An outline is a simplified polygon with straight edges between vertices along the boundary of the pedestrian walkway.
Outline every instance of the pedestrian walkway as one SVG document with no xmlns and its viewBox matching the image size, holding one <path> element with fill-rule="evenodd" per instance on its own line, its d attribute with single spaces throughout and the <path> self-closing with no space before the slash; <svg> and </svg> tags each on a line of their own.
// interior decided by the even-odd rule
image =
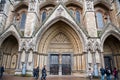
<svg viewBox="0 0 120 80">
<path fill-rule="evenodd" d="M 88 80 L 88 78 L 84 78 L 75 76 L 49 76 L 48 75 L 47 80 Z M 21 77 L 10 75 L 4 75 L 2 79 L 0 79 L 1 80 L 36 80 L 32 77 Z M 95 80 L 101 80 L 99 79 L 92 79 Z M 40 80 L 40 79 L 41 78 L 37 79 Z"/>
</svg>

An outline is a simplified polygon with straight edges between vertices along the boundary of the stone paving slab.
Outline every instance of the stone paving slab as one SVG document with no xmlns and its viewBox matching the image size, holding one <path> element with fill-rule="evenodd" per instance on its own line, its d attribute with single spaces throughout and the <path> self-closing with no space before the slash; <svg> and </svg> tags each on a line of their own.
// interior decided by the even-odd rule
<svg viewBox="0 0 120 80">
<path fill-rule="evenodd" d="M 57 76 L 51 76 L 53 77 L 49 76 L 48 75 L 47 80 L 90 80 L 88 78 L 84 78 L 73 76 L 59 76 L 61 77 Z M 0 79 L 1 80 L 35 80 L 35 78 L 31 77 L 21 77 L 10 75 L 4 75 L 2 79 Z M 99 79 L 92 79 L 95 80 L 101 80 Z M 40 79 L 41 78 L 37 79 L 40 80 Z"/>
</svg>

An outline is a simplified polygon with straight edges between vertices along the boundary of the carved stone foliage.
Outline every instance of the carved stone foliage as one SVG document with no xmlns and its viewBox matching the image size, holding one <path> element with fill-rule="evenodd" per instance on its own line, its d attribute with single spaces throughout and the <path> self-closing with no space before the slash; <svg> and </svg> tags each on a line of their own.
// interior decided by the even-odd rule
<svg viewBox="0 0 120 80">
<path fill-rule="evenodd" d="M 87 46 L 88 59 L 88 63 L 91 63 L 89 64 L 94 63 L 95 64 L 96 63 L 100 63 L 100 51 L 101 53 L 99 41 L 98 39 L 89 39 Z M 91 65 L 90 64 L 90 66 L 91 66 Z"/>
<path fill-rule="evenodd" d="M 23 49 L 27 51 L 31 49 L 34 50 L 35 45 L 34 44 L 33 42 L 35 42 L 31 39 L 22 39 L 21 42 L 20 46 L 20 50 L 24 50 Z"/>
<path fill-rule="evenodd" d="M 98 43 L 97 39 L 89 39 L 87 46 L 87 52 L 89 50 L 93 52 L 98 51 L 100 51 L 101 50 L 99 42 Z"/>
</svg>

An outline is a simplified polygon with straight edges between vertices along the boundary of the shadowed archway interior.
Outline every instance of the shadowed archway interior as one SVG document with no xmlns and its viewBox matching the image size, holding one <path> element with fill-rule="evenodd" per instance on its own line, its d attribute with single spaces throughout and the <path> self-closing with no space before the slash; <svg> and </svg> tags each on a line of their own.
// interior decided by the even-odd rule
<svg viewBox="0 0 120 80">
<path fill-rule="evenodd" d="M 5 67 L 6 71 L 6 73 L 8 73 L 12 74 L 13 73 L 14 75 L 14 70 L 16 69 L 17 63 L 18 53 L 17 55 L 18 51 L 18 42 L 16 38 L 13 36 L 11 35 L 7 37 L 3 42 L 0 48 L 0 56 L 1 54 L 0 59 L 0 65 L 3 65 Z"/>
<path fill-rule="evenodd" d="M 120 63 L 118 62 L 120 59 L 120 42 L 117 38 L 112 35 L 111 35 L 107 37 L 104 43 L 104 49 L 103 47 L 104 51 L 104 58 L 105 66 L 109 66 L 109 67 L 112 71 L 114 67 L 117 67 L 117 69 L 120 69 Z"/>
</svg>

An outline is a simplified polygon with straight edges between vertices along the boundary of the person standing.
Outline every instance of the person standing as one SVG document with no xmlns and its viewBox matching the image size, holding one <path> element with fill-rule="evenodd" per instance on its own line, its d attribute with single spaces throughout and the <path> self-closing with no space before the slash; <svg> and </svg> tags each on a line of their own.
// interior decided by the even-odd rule
<svg viewBox="0 0 120 80">
<path fill-rule="evenodd" d="M 105 70 L 102 66 L 100 69 L 101 76 L 101 80 L 104 80 L 105 74 Z"/>
<path fill-rule="evenodd" d="M 93 74 L 93 72 L 90 67 L 88 70 L 88 76 L 89 80 L 92 80 Z"/>
<path fill-rule="evenodd" d="M 110 78 L 111 74 L 111 71 L 107 66 L 105 72 L 106 72 L 106 76 L 107 80 L 111 80 L 111 76 Z"/>
<path fill-rule="evenodd" d="M 2 65 L 0 68 L 0 78 L 2 78 L 4 70 L 4 67 Z"/>
<path fill-rule="evenodd" d="M 42 75 L 41 80 L 46 80 L 47 72 L 46 74 L 47 69 L 46 71 L 46 67 L 45 64 L 42 70 Z"/>
<path fill-rule="evenodd" d="M 116 70 L 116 66 L 113 71 L 114 80 L 117 80 L 118 78 L 118 71 Z"/>
<path fill-rule="evenodd" d="M 33 77 L 37 76 L 36 75 L 36 68 L 33 68 Z"/>
<path fill-rule="evenodd" d="M 39 66 L 38 66 L 35 71 L 35 76 L 37 80 L 39 76 Z"/>
</svg>

